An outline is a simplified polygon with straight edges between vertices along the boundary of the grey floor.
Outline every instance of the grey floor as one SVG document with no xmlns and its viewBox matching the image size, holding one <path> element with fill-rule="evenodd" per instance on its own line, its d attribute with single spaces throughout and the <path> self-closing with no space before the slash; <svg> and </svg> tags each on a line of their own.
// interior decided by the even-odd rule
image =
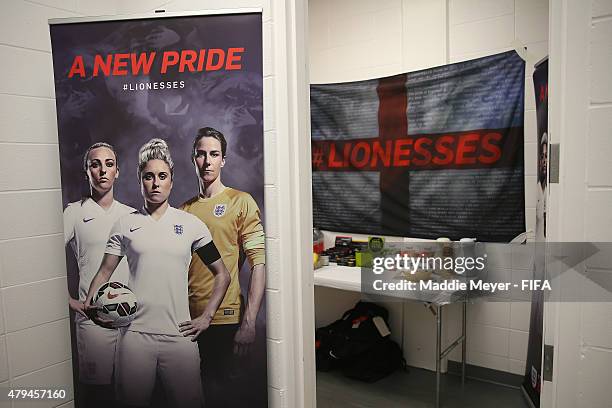
<svg viewBox="0 0 612 408">
<path fill-rule="evenodd" d="M 410 368 L 409 372 L 399 371 L 373 384 L 369 384 L 349 379 L 338 372 L 325 372 L 317 371 L 317 408 L 339 407 L 360 408 L 413 407 L 417 408 L 434 407 L 435 373 L 423 369 Z M 442 375 L 441 407 L 448 408 L 479 408 L 484 407 L 507 408 L 528 408 L 519 389 L 473 380 L 467 379 L 464 393 L 462 390 L 460 377 L 453 375 Z"/>
</svg>

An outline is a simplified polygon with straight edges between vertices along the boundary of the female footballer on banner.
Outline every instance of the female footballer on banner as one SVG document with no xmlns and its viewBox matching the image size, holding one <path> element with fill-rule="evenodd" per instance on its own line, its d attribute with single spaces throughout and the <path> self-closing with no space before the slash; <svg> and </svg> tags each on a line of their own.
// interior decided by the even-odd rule
<svg viewBox="0 0 612 408">
<path fill-rule="evenodd" d="M 68 205 L 64 211 L 64 236 L 66 245 L 70 244 L 77 262 L 79 273 L 78 299 L 69 298 L 69 306 L 75 313 L 75 330 L 77 342 L 80 388 L 83 392 L 80 399 L 88 406 L 107 406 L 113 398 L 112 380 L 115 350 L 118 335 L 117 331 L 97 326 L 87 318 L 84 312 L 84 304 L 90 284 L 100 265 L 111 228 L 120 217 L 136 211 L 114 199 L 114 182 L 119 176 L 118 160 L 114 148 L 109 143 L 99 142 L 89 147 L 83 156 L 83 167 L 90 190 L 89 196 Z M 127 284 L 128 270 L 126 261 L 118 265 L 114 279 Z"/>
<path fill-rule="evenodd" d="M 130 406 L 145 406 L 149 405 L 157 375 L 162 383 L 170 407 L 201 407 L 201 385 L 199 372 L 200 362 L 196 339 L 199 334 L 207 329 L 225 294 L 230 278 L 206 225 L 194 216 L 169 206 L 168 200 L 173 184 L 173 163 L 167 143 L 160 139 L 153 139 L 141 147 L 139 154 L 138 176 L 145 207 L 141 211 L 121 217 L 113 226 L 99 271 L 92 282 L 85 302 L 87 314 L 97 323 L 104 326 L 107 322 L 98 318 L 91 303 L 95 290 L 110 278 L 122 258 L 126 255 L 129 266 L 129 286 L 138 298 L 138 310 L 132 324 L 120 330 L 116 359 L 116 372 L 117 394 L 119 401 Z M 189 312 L 187 273 L 193 251 L 197 253 L 215 276 L 213 293 L 207 308 L 197 317 L 191 320 Z"/>
<path fill-rule="evenodd" d="M 211 323 L 211 327 L 198 338 L 201 361 L 201 371 L 206 403 L 209 408 L 228 408 L 241 407 L 247 404 L 253 408 L 267 405 L 265 382 L 261 382 L 261 376 L 249 370 L 249 360 L 256 345 L 256 320 L 263 300 L 265 288 L 265 238 L 259 209 L 255 201 L 249 193 L 225 186 L 221 180 L 221 173 L 226 161 L 227 143 L 224 135 L 215 129 L 206 127 L 198 130 L 193 144 L 192 159 L 199 182 L 199 194 L 181 206 L 182 209 L 196 216 L 208 226 L 226 265 L 230 269 L 231 282 L 219 309 Z M 207 305 L 213 285 L 213 276 L 197 257 L 193 257 L 189 268 L 189 289 L 191 314 L 197 317 Z M 245 255 L 251 270 L 248 288 L 248 299 L 243 310 L 239 277 L 241 251 Z"/>
</svg>

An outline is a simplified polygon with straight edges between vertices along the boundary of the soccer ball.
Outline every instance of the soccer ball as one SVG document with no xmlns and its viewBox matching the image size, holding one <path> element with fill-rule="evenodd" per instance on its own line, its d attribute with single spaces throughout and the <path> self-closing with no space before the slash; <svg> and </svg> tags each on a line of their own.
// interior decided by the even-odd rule
<svg viewBox="0 0 612 408">
<path fill-rule="evenodd" d="M 93 305 L 101 308 L 98 312 L 98 316 L 104 319 L 111 320 L 114 327 L 120 327 L 129 325 L 134 318 L 137 310 L 137 300 L 133 292 L 125 285 L 119 282 L 110 281 L 101 285 L 93 299 Z"/>
</svg>

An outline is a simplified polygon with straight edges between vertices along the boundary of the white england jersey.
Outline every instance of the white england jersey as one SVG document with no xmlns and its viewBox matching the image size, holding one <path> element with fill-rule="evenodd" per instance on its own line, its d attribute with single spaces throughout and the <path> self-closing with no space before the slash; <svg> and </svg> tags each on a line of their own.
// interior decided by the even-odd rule
<svg viewBox="0 0 612 408">
<path fill-rule="evenodd" d="M 79 270 L 79 300 L 85 301 L 90 284 L 98 270 L 105 252 L 106 244 L 112 227 L 119 218 L 137 210 L 114 200 L 110 208 L 106 210 L 100 207 L 93 199 L 89 198 L 84 201 L 69 203 L 64 212 L 64 230 L 65 244 L 70 243 L 75 255 Z M 122 282 L 127 284 L 129 271 L 126 262 L 121 262 L 112 276 L 112 280 Z"/>
<path fill-rule="evenodd" d="M 128 330 L 154 334 L 179 335 L 178 323 L 191 320 L 188 301 L 188 269 L 193 252 L 211 242 L 212 237 L 206 225 L 195 216 L 169 206 L 166 211 L 159 220 L 155 220 L 143 209 L 139 212 L 127 215 L 119 219 L 113 227 L 106 248 L 106 253 L 127 257 L 130 272 L 128 284 L 138 300 L 138 311 Z"/>
</svg>

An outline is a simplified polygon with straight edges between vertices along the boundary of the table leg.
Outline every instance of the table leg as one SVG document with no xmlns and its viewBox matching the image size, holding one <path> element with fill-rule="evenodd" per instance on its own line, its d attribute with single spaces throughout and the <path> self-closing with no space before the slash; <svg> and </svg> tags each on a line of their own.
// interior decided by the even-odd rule
<svg viewBox="0 0 612 408">
<path fill-rule="evenodd" d="M 441 349 L 442 327 L 442 306 L 438 306 L 437 310 L 436 319 L 437 326 L 436 347 L 436 388 L 435 407 L 438 408 L 440 407 L 440 392 L 441 370 L 441 356 L 442 352 Z"/>
<path fill-rule="evenodd" d="M 462 343 L 462 372 L 461 376 L 462 380 L 462 390 L 465 386 L 466 368 L 466 347 L 467 343 L 466 334 L 467 330 L 466 329 L 467 307 L 467 299 L 463 302 L 462 311 L 462 334 L 463 338 Z"/>
<path fill-rule="evenodd" d="M 402 358 L 405 358 L 405 307 L 406 301 L 402 301 L 401 304 L 401 309 L 402 307 L 401 314 L 401 342 Z"/>
</svg>

